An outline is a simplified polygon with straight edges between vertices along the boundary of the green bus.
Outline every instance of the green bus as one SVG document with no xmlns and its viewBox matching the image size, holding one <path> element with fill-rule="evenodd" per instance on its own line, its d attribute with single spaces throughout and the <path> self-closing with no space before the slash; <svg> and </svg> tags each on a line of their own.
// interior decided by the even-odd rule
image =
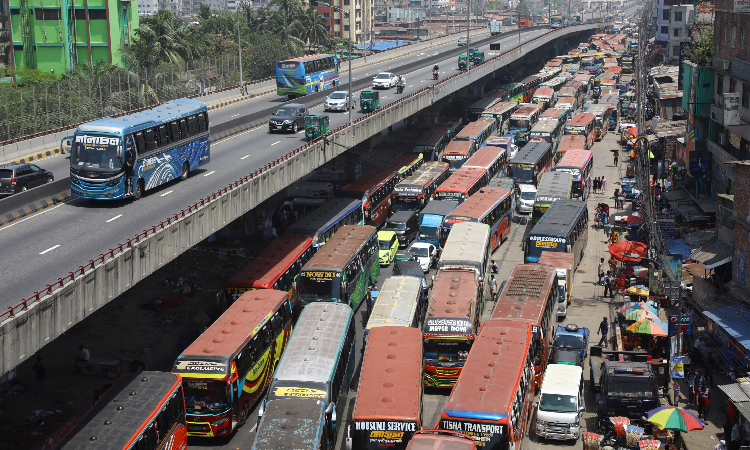
<svg viewBox="0 0 750 450">
<path fill-rule="evenodd" d="M 570 173 L 553 171 L 544 173 L 537 188 L 537 193 L 532 212 L 532 221 L 535 225 L 555 201 L 570 199 L 572 198 L 573 177 Z"/>
<path fill-rule="evenodd" d="M 378 258 L 379 247 L 376 228 L 368 225 L 347 225 L 341 227 L 333 236 L 304 266 L 299 274 L 297 288 L 298 304 L 302 306 L 315 302 L 335 302 L 347 304 L 355 311 L 362 301 L 369 298 L 369 287 L 374 286 L 380 273 Z"/>
</svg>

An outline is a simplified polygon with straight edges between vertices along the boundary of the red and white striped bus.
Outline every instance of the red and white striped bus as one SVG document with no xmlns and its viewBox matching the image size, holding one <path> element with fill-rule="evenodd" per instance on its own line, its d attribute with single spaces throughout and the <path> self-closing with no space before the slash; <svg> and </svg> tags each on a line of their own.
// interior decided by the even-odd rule
<svg viewBox="0 0 750 450">
<path fill-rule="evenodd" d="M 489 182 L 489 178 L 485 169 L 479 168 L 461 168 L 438 187 L 434 197 L 438 200 L 449 200 L 458 202 L 459 204 L 463 202 L 472 195 L 477 192 Z"/>
<path fill-rule="evenodd" d="M 593 145 L 596 138 L 596 132 L 595 127 L 596 117 L 594 114 L 586 113 L 578 113 L 565 125 L 565 135 L 582 135 L 586 137 L 586 150 L 590 149 Z"/>
</svg>

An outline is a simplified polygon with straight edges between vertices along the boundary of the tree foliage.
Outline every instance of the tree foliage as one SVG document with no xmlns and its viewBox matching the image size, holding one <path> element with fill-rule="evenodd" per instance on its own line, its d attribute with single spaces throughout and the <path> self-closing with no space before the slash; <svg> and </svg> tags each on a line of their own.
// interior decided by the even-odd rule
<svg viewBox="0 0 750 450">
<path fill-rule="evenodd" d="M 523 1 L 522 1 L 517 5 L 516 12 L 520 15 L 531 15 L 531 10 L 527 2 Z"/>
<path fill-rule="evenodd" d="M 702 31 L 698 39 L 694 39 L 694 41 L 690 48 L 689 52 L 691 61 L 699 65 L 706 65 L 710 64 L 712 57 L 714 38 L 714 27 L 708 27 Z"/>
</svg>

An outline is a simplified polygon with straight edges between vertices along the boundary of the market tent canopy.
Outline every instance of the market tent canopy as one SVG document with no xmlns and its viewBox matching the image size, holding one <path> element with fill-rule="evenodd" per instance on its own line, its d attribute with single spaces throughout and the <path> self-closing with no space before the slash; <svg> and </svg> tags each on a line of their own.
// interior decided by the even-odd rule
<svg viewBox="0 0 750 450">
<path fill-rule="evenodd" d="M 614 259 L 621 261 L 639 262 L 641 258 L 646 257 L 647 246 L 643 243 L 634 241 L 621 241 L 614 244 L 609 245 L 608 250 Z M 640 258 L 635 258 L 623 255 L 626 254 L 636 254 L 640 256 Z"/>
<path fill-rule="evenodd" d="M 705 242 L 704 244 L 697 248 L 690 254 L 690 258 L 702 263 L 703 263 L 706 269 L 712 269 L 732 261 L 732 248 L 724 243 L 718 240 L 718 237 L 714 237 Z"/>
</svg>

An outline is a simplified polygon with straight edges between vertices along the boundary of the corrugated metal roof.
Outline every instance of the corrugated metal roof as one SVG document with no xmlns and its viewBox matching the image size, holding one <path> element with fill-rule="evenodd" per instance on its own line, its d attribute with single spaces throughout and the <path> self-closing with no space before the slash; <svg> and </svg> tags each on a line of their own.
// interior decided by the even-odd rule
<svg viewBox="0 0 750 450">
<path fill-rule="evenodd" d="M 720 390 L 722 390 L 732 402 L 738 403 L 739 402 L 750 402 L 750 383 L 732 383 L 734 384 L 720 385 L 718 386 Z"/>
<path fill-rule="evenodd" d="M 750 311 L 746 306 L 738 304 L 725 307 L 710 311 L 705 311 L 704 315 L 709 318 L 724 330 L 728 334 L 733 337 L 736 341 L 746 349 L 750 349 Z"/>
<path fill-rule="evenodd" d="M 703 244 L 692 251 L 690 258 L 703 263 L 706 269 L 712 269 L 716 267 L 732 261 L 732 248 L 726 244 L 718 240 L 718 237 L 715 236 Z"/>
</svg>

